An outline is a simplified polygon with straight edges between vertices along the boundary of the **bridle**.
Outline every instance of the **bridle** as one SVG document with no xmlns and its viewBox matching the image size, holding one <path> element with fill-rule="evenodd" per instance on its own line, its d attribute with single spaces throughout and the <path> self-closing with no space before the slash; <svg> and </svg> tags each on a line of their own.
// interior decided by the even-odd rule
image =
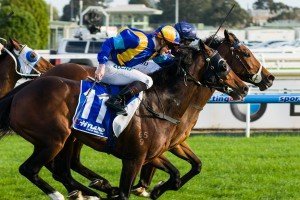
<svg viewBox="0 0 300 200">
<path fill-rule="evenodd" d="M 202 81 L 198 81 L 193 75 L 191 75 L 189 71 L 182 67 L 181 62 L 181 56 L 178 65 L 178 66 L 182 73 L 183 73 L 184 81 L 185 86 L 187 86 L 187 82 L 189 81 L 193 82 L 196 86 L 200 86 L 223 91 L 228 94 L 233 90 L 221 82 L 222 78 L 221 77 L 225 76 L 229 73 L 231 69 L 230 68 L 226 66 L 226 70 L 225 71 L 220 68 L 224 66 L 220 63 L 226 61 L 219 55 L 218 51 L 214 51 L 214 53 L 210 56 L 209 57 L 205 51 L 200 49 L 199 51 L 201 51 L 205 59 L 205 70 L 202 77 L 203 77 Z M 212 74 L 215 78 L 216 81 L 212 82 L 208 82 L 205 77 L 205 75 L 210 76 L 212 75 L 206 75 L 208 74 Z M 219 84 L 223 84 L 220 87 Z"/>
<path fill-rule="evenodd" d="M 236 50 L 242 45 L 242 43 L 238 41 L 235 40 L 232 46 L 230 46 L 230 48 L 232 55 L 236 57 L 237 60 L 241 63 L 243 67 L 247 72 L 249 74 L 249 77 L 247 77 L 250 82 L 258 84 L 259 83 L 262 81 L 262 73 L 261 75 L 262 70 L 262 66 L 261 63 L 259 69 L 257 73 L 253 75 L 250 75 L 251 74 L 247 68 L 247 67 L 243 61 L 242 61 L 240 57 L 235 51 Z"/>
<path fill-rule="evenodd" d="M 227 64 L 226 67 L 226 71 L 222 70 L 223 64 L 221 67 L 220 63 L 225 61 L 216 50 L 210 57 L 209 57 L 204 50 L 197 50 L 198 54 L 202 51 L 202 55 L 204 56 L 205 64 L 205 70 L 203 73 L 203 77 L 201 82 L 196 79 L 189 71 L 188 68 L 182 65 L 182 56 L 179 56 L 177 63 L 177 69 L 180 69 L 179 73 L 182 73 L 183 75 L 184 82 L 185 86 L 188 86 L 186 82 L 190 81 L 196 85 L 197 87 L 201 86 L 210 88 L 211 89 L 215 89 L 223 91 L 228 94 L 233 90 L 227 86 L 223 83 L 221 81 L 221 76 L 225 76 L 229 73 L 231 69 Z M 147 103 L 142 102 L 142 103 L 148 111 L 156 117 L 160 119 L 166 120 L 176 125 L 180 123 L 180 121 L 165 114 L 165 110 L 162 104 L 161 105 L 161 100 L 157 92 L 154 87 L 154 92 L 155 92 L 161 107 L 163 111 L 163 113 L 157 112 L 152 109 Z M 204 73 L 213 74 L 213 76 L 215 76 L 217 81 L 213 84 L 205 81 Z M 222 84 L 222 86 L 217 86 L 217 84 Z"/>
<path fill-rule="evenodd" d="M 36 60 L 35 65 L 32 65 L 29 61 L 25 60 L 21 55 L 25 48 L 26 50 L 27 45 L 21 45 L 21 49 L 18 51 L 13 48 L 13 50 L 12 52 L 5 47 L 3 49 L 13 60 L 15 64 L 15 69 L 16 73 L 25 78 L 28 77 L 37 77 L 43 74 L 34 67 L 39 61 L 40 57 L 38 57 L 37 62 Z M 36 73 L 30 74 L 32 73 L 24 73 L 21 71 L 21 67 L 20 60 L 24 63 L 24 65 L 28 67 Z M 7 41 L 5 39 L 1 38 L 1 40 Z"/>
<path fill-rule="evenodd" d="M 215 86 L 218 84 L 211 85 L 206 82 L 202 80 L 201 82 L 199 81 L 187 70 L 188 68 L 183 66 L 182 63 L 183 56 L 180 55 L 177 59 L 177 69 L 180 71 L 178 72 L 183 74 L 183 77 L 185 86 L 188 86 L 186 82 L 190 81 L 196 85 L 197 87 L 201 86 L 210 88 L 211 89 L 217 89 L 225 92 L 228 94 L 233 90 L 221 82 L 221 76 L 227 75 L 230 71 L 231 70 L 228 66 L 228 68 L 226 71 L 222 71 L 220 63 L 222 61 L 226 62 L 225 61 L 219 54 L 217 51 L 214 51 L 213 55 L 209 57 L 204 50 L 197 50 L 198 54 L 202 51 L 202 55 L 204 56 L 205 64 L 205 70 L 203 73 L 204 75 L 206 71 L 210 73 L 214 74 L 219 83 L 223 84 L 222 86 Z M 163 112 L 162 113 L 155 111 L 150 107 L 148 103 L 144 102 L 141 100 L 142 103 L 148 111 L 156 117 L 160 119 L 166 120 L 176 125 L 180 123 L 180 121 L 165 114 L 165 110 L 162 103 L 160 98 L 155 88 L 153 89 L 158 99 L 159 104 Z M 170 66 L 165 66 L 168 67 Z"/>
</svg>

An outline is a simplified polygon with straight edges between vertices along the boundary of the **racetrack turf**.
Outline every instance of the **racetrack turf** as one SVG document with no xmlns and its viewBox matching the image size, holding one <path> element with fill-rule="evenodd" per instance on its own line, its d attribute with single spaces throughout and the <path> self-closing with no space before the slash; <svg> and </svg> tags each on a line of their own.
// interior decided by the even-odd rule
<svg viewBox="0 0 300 200">
<path fill-rule="evenodd" d="M 300 139 L 299 135 L 294 136 L 282 134 L 274 136 L 256 136 L 251 138 L 237 137 L 203 136 L 194 136 L 189 138 L 188 142 L 194 151 L 201 159 L 203 163 L 202 172 L 185 185 L 178 191 L 167 191 L 160 199 L 170 200 L 171 199 L 186 200 L 191 199 L 256 199 L 300 199 Z M 10 136 L 3 138 L 0 142 L 0 199 L 14 200 L 33 199 L 35 200 L 50 199 L 25 178 L 19 174 L 18 168 L 32 152 L 33 146 L 19 136 Z M 81 160 L 87 166 L 110 180 L 115 187 L 118 183 L 121 164 L 120 160 L 106 154 L 97 152 L 87 147 L 83 148 Z M 66 196 L 66 191 L 61 184 L 53 180 L 49 172 L 43 168 L 40 175 L 58 190 Z M 188 170 L 190 166 L 183 161 L 176 158 L 172 154 L 167 154 L 173 163 L 178 167 L 182 174 Z M 158 172 L 155 176 L 153 183 L 156 183 L 161 180 L 167 180 L 168 176 L 162 172 Z M 73 172 L 75 178 L 86 185 L 88 185 L 89 181 Z M 131 195 L 131 199 L 143 199 L 136 197 Z"/>
</svg>

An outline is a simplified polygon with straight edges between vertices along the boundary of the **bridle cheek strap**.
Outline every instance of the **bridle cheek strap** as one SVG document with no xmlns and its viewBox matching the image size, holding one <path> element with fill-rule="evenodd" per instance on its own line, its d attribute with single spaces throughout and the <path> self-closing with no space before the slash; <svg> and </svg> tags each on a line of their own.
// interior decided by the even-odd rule
<svg viewBox="0 0 300 200">
<path fill-rule="evenodd" d="M 262 74 L 261 76 L 262 69 L 262 65 L 260 65 L 260 67 L 257 73 L 253 75 L 250 79 L 253 83 L 257 83 L 256 84 L 261 82 L 262 80 Z M 240 46 L 240 43 L 235 43 L 234 42 L 233 47 L 229 48 L 231 49 L 231 52 L 233 56 L 235 55 L 236 57 L 246 70 L 248 71 L 247 68 L 244 63 L 240 58 L 239 55 L 235 54 L 234 51 L 234 50 Z"/>
</svg>

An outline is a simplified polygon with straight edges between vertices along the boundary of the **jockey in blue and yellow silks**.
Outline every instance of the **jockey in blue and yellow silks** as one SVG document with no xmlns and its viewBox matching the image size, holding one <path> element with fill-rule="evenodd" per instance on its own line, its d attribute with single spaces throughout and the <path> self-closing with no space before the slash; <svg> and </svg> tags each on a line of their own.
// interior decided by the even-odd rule
<svg viewBox="0 0 300 200">
<path fill-rule="evenodd" d="M 105 83 L 119 85 L 128 85 L 116 96 L 114 96 L 107 100 L 106 105 L 114 109 L 119 114 L 126 114 L 125 108 L 122 100 L 127 99 L 133 95 L 145 90 L 151 87 L 153 83 L 152 78 L 147 75 L 147 70 L 141 70 L 142 68 L 146 69 L 149 66 L 140 65 L 151 58 L 159 62 L 167 62 L 170 60 L 170 56 L 163 55 L 167 48 L 173 48 L 174 45 L 179 45 L 180 39 L 178 32 L 171 26 L 161 26 L 153 34 L 147 34 L 139 30 L 131 28 L 123 28 L 116 37 L 109 38 L 103 43 L 101 51 L 98 54 L 98 59 L 99 65 L 95 73 L 96 80 L 100 80 Z M 134 68 L 140 66 L 136 69 Z"/>
</svg>

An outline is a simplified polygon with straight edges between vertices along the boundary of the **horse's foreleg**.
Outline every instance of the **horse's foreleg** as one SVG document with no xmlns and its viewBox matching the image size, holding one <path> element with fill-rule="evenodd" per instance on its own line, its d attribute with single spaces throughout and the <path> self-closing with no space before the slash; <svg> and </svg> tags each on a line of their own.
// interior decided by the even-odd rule
<svg viewBox="0 0 300 200">
<path fill-rule="evenodd" d="M 73 143 L 74 139 L 71 135 L 65 143 L 64 147 L 54 159 L 52 171 L 53 178 L 63 184 L 69 193 L 73 193 L 75 191 L 81 191 L 83 195 L 88 196 L 99 197 L 99 195 L 95 192 L 87 187 L 86 187 L 75 180 L 72 176 L 70 170 L 70 164 L 71 156 L 73 148 Z"/>
<path fill-rule="evenodd" d="M 33 153 L 19 168 L 19 172 L 39 188 L 52 199 L 60 200 L 64 199 L 63 195 L 57 191 L 41 178 L 40 178 L 38 174 L 42 167 L 47 163 L 53 159 L 61 149 L 62 145 L 57 144 L 57 145 L 53 144 L 50 144 L 46 147 L 35 148 Z"/>
<path fill-rule="evenodd" d="M 156 169 L 151 163 L 147 163 L 142 167 L 140 175 L 140 179 L 137 185 L 133 187 L 132 193 L 138 196 L 149 197 L 150 194 L 146 191 L 149 187 L 151 183 L 153 177 L 156 170 Z"/>
<path fill-rule="evenodd" d="M 73 151 L 71 159 L 71 169 L 75 171 L 88 179 L 92 181 L 89 186 L 93 188 L 101 191 L 106 193 L 110 196 L 113 196 L 117 194 L 118 193 L 118 189 L 111 186 L 108 180 L 97 174 L 83 165 L 82 164 L 80 160 L 80 152 L 82 148 L 83 144 L 79 141 L 76 139 L 73 144 Z"/>
<path fill-rule="evenodd" d="M 180 188 L 193 177 L 201 172 L 202 164 L 200 159 L 194 154 L 189 146 L 186 142 L 184 142 L 179 145 L 169 151 L 173 153 L 173 154 L 182 159 L 188 161 L 191 165 L 192 166 L 190 171 L 188 171 L 185 175 L 181 177 L 181 183 L 179 188 Z"/>
<path fill-rule="evenodd" d="M 170 190 L 178 190 L 178 189 L 180 185 L 180 174 L 178 170 L 165 156 L 162 155 L 158 157 L 151 161 L 151 164 L 157 168 L 162 170 L 170 174 L 170 177 L 167 182 L 164 182 L 159 184 L 155 186 L 150 195 L 151 199 L 156 199 L 162 195 L 165 191 Z"/>
<path fill-rule="evenodd" d="M 123 167 L 122 165 L 122 170 L 120 180 L 120 186 L 119 184 L 120 193 L 118 199 L 128 199 L 130 195 L 131 188 L 137 175 L 140 171 L 144 162 L 144 159 L 140 159 L 140 160 L 133 159 L 127 160 L 128 159 L 123 159 L 122 161 Z"/>
</svg>

